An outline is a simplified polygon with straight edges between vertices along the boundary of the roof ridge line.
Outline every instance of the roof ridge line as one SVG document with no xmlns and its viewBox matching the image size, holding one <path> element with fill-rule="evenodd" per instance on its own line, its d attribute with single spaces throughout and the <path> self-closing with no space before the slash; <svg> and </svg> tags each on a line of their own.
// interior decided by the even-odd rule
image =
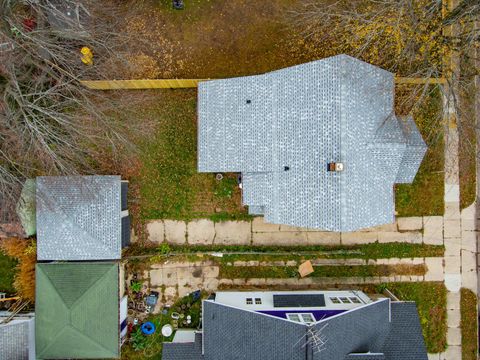
<svg viewBox="0 0 480 360">
<path fill-rule="evenodd" d="M 71 326 L 69 324 L 65 324 L 56 334 L 53 340 L 51 341 L 47 347 L 43 349 L 43 350 L 40 354 L 36 354 L 38 355 L 36 356 L 41 355 L 46 352 L 54 344 L 58 338 L 63 332 L 64 329 Z"/>
<path fill-rule="evenodd" d="M 72 226 L 72 228 L 81 231 L 87 238 L 91 240 L 93 244 L 98 245 L 98 249 L 99 248 L 107 253 L 117 250 L 112 248 L 98 239 L 89 232 L 79 224 L 71 217 L 66 214 L 63 210 L 63 207 L 58 204 L 54 197 L 48 196 L 45 199 L 49 200 L 54 207 L 51 209 L 55 208 L 58 215 L 59 215 L 63 218 L 64 222 Z M 92 178 L 105 177 L 102 175 L 85 175 Z M 118 181 L 118 175 L 104 175 L 113 178 Z M 118 182 L 119 186 L 121 186 L 121 177 Z M 81 178 L 79 177 L 84 177 L 83 175 L 79 175 L 75 177 Z M 103 190 L 103 194 L 105 193 L 105 189 L 99 189 Z M 94 195 L 97 197 L 99 194 Z"/>
<path fill-rule="evenodd" d="M 53 279 L 41 268 L 43 267 L 37 266 L 39 264 L 37 263 L 35 267 L 35 271 L 40 270 L 40 271 L 48 280 L 48 282 L 50 285 L 55 291 L 55 292 L 61 300 L 62 303 L 68 311 L 69 308 L 66 303 L 65 300 L 60 294 L 57 288 L 54 284 Z"/>
<path fill-rule="evenodd" d="M 81 300 L 87 295 L 85 294 L 89 294 L 98 282 L 104 278 L 113 268 L 118 269 L 118 264 L 114 262 L 105 262 L 102 264 L 107 264 L 116 265 L 115 267 L 113 266 L 109 269 L 92 284 L 77 300 L 73 303 L 69 309 L 71 310 L 75 309 L 79 302 Z"/>
<path fill-rule="evenodd" d="M 111 351 L 103 346 L 103 344 L 102 344 L 95 339 L 91 338 L 90 336 L 83 332 L 78 329 L 72 325 L 71 324 L 66 326 L 67 327 L 73 330 L 81 336 L 89 340 L 93 343 L 97 345 L 102 348 L 105 352 L 111 353 Z M 116 356 L 116 355 L 117 354 L 113 355 Z"/>
<path fill-rule="evenodd" d="M 346 155 L 343 144 L 347 142 L 347 132 L 346 132 L 348 124 L 346 118 L 346 111 L 345 107 L 346 99 L 345 93 L 347 87 L 345 81 L 340 81 L 339 97 L 340 119 L 339 153 L 339 159 L 334 159 L 332 160 L 342 162 L 346 160 Z M 340 206 L 339 226 L 342 230 L 345 222 L 344 219 L 347 215 L 346 196 L 344 189 L 345 188 L 346 176 L 345 171 L 348 172 L 348 168 L 349 164 L 346 164 L 346 169 L 340 173 L 338 182 L 339 186 Z M 346 68 L 349 61 L 348 57 L 341 56 L 337 64 L 340 68 L 339 71 L 341 75 L 348 72 Z"/>
</svg>

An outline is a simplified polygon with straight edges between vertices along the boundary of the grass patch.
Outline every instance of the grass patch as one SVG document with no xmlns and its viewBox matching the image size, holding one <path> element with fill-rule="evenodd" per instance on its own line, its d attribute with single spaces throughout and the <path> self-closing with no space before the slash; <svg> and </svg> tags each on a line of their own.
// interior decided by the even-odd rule
<svg viewBox="0 0 480 360">
<path fill-rule="evenodd" d="M 429 282 L 423 282 L 419 283 L 387 283 L 376 288 L 379 293 L 386 287 L 401 300 L 408 301 L 415 301 L 417 306 L 420 320 L 428 353 L 437 353 L 445 351 L 446 347 L 446 334 L 447 330 L 446 313 L 446 301 L 447 291 L 443 283 Z"/>
<path fill-rule="evenodd" d="M 459 170 L 460 192 L 460 208 L 464 209 L 473 203 L 476 197 L 476 121 L 475 106 L 476 92 L 475 81 L 471 71 L 476 67 L 470 64 L 471 60 L 465 56 L 461 58 L 461 73 L 463 77 L 461 81 L 463 85 L 459 88 L 458 110 L 459 114 L 457 119 L 458 123 L 459 141 Z"/>
<path fill-rule="evenodd" d="M 477 297 L 475 293 L 468 289 L 462 287 L 461 292 L 461 301 L 460 305 L 461 317 L 461 324 L 460 322 L 462 339 L 462 360 L 473 360 L 477 359 L 478 350 L 477 345 L 478 338 L 477 333 L 478 328 L 477 325 Z"/>
<path fill-rule="evenodd" d="M 4 292 L 8 294 L 8 295 L 12 295 L 16 292 L 13 285 L 17 262 L 16 260 L 4 254 L 0 248 L 0 292 Z"/>
<path fill-rule="evenodd" d="M 412 184 L 397 184 L 395 187 L 395 203 L 398 216 L 406 216 L 443 215 L 444 211 L 444 147 L 443 130 L 441 118 L 442 110 L 441 95 L 439 90 L 435 88 L 425 96 L 425 98 L 414 111 L 413 116 L 420 132 L 428 147 L 428 149 L 418 172 Z"/>
<path fill-rule="evenodd" d="M 245 208 L 241 205 L 241 193 L 236 183 L 236 175 L 227 173 L 222 180 L 215 180 L 215 174 L 197 173 L 197 132 L 196 109 L 196 90 L 174 90 L 162 92 L 156 104 L 151 104 L 146 115 L 155 119 L 156 125 L 156 130 L 149 139 L 145 140 L 140 146 L 140 160 L 142 164 L 139 177 L 133 181 L 138 182 L 140 198 L 140 214 L 143 219 L 159 219 L 164 218 L 189 220 L 195 218 L 209 217 L 218 220 L 238 219 L 249 218 Z"/>
<path fill-rule="evenodd" d="M 308 276 L 311 277 L 370 277 L 399 275 L 424 275 L 426 271 L 426 267 L 422 264 L 416 265 L 409 265 L 403 264 L 401 265 L 375 265 L 353 266 L 314 266 L 314 272 Z M 220 267 L 219 278 L 233 279 L 268 278 L 291 278 L 298 277 L 297 267 L 283 266 L 285 267 L 275 266 L 231 266 L 224 265 Z"/>
<path fill-rule="evenodd" d="M 326 246 L 322 245 L 308 246 L 249 246 L 203 245 L 189 246 L 169 245 L 168 251 L 165 251 L 164 246 L 156 247 L 144 247 L 132 244 L 128 250 L 126 256 L 153 255 L 184 254 L 193 254 L 205 252 L 220 252 L 225 254 L 221 260 L 227 261 L 244 260 L 278 260 L 278 256 L 281 256 L 281 260 L 290 260 L 316 258 L 337 258 L 341 259 L 346 258 L 374 259 L 387 258 L 441 257 L 444 255 L 444 246 L 403 243 L 394 242 L 385 244 L 375 243 L 364 244 L 348 246 Z"/>
</svg>

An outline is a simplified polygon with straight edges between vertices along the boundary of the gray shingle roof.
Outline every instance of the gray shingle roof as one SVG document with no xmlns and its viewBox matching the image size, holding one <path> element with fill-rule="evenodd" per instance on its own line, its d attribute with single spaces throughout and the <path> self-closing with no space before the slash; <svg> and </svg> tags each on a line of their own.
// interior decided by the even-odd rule
<svg viewBox="0 0 480 360">
<path fill-rule="evenodd" d="M 25 360 L 29 359 L 29 346 L 34 346 L 34 343 L 29 341 L 29 334 L 33 338 L 33 320 L 27 321 L 15 321 L 15 320 L 7 324 L 0 325 L 0 359 L 17 360 Z M 30 349 L 33 353 L 34 349 Z"/>
<path fill-rule="evenodd" d="M 389 318 L 390 316 L 390 302 L 387 298 L 367 305 L 318 322 L 315 326 L 316 329 L 320 329 L 326 325 L 322 333 L 325 337 L 326 343 L 322 351 L 313 353 L 313 360 L 334 359 L 342 359 L 353 353 L 363 353 L 367 352 L 382 353 L 382 347 L 388 333 L 390 326 Z"/>
<path fill-rule="evenodd" d="M 203 328 L 203 338 L 204 352 L 203 357 L 198 354 L 201 349 L 201 339 L 197 338 L 195 343 L 186 344 L 164 343 L 163 360 L 199 359 L 210 360 L 227 359 L 231 360 L 244 359 L 282 360 L 301 359 L 318 360 L 322 359 L 369 360 L 428 360 L 417 311 L 414 303 L 391 303 L 387 298 L 317 322 L 313 327 L 327 342 L 320 353 L 307 340 L 310 336 L 306 325 L 292 322 L 284 319 L 250 311 L 238 309 L 210 301 L 204 301 Z"/>
<path fill-rule="evenodd" d="M 427 360 L 426 347 L 423 339 L 422 330 L 415 303 L 411 302 L 392 302 L 391 306 L 392 312 L 392 323 L 389 334 L 383 346 L 383 350 L 388 360 Z"/>
<path fill-rule="evenodd" d="M 305 349 L 299 341 L 305 337 L 306 327 L 300 324 L 253 312 L 237 309 L 209 301 L 204 301 L 203 306 L 204 314 L 202 319 L 204 335 L 203 339 L 205 360 L 228 359 L 232 360 L 243 359 L 247 360 L 256 359 L 266 360 L 273 359 L 305 360 Z"/>
<path fill-rule="evenodd" d="M 427 149 L 411 117 L 398 119 L 393 112 L 394 79 L 391 73 L 345 55 L 340 55 L 256 76 L 208 81 L 199 84 L 199 100 L 198 169 L 202 172 L 243 172 L 243 203 L 253 207 L 250 213 L 263 213 L 267 222 L 337 231 L 348 231 L 393 222 L 394 209 L 393 186 L 395 182 L 412 182 Z M 326 171 L 328 162 L 344 162 L 344 171 L 339 173 Z"/>
<path fill-rule="evenodd" d="M 202 351 L 202 338 L 201 334 L 195 334 L 195 342 L 191 343 L 164 343 L 162 350 L 162 360 L 203 360 Z"/>
<path fill-rule="evenodd" d="M 37 177 L 37 260 L 98 260 L 121 259 L 121 185 L 119 176 L 70 176 L 66 177 Z"/>
</svg>

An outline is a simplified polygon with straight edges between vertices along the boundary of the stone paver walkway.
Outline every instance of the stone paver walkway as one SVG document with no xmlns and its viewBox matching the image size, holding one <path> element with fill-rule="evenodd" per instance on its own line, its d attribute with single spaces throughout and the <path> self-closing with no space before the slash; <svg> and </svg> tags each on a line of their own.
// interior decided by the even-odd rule
<svg viewBox="0 0 480 360">
<path fill-rule="evenodd" d="M 427 271 L 424 276 L 416 275 L 401 275 L 366 277 L 353 277 L 343 278 L 330 277 L 284 278 L 271 278 L 227 279 L 221 278 L 218 264 L 210 260 L 192 262 L 176 261 L 169 261 L 163 264 L 153 264 L 149 270 L 144 272 L 143 277 L 150 289 L 158 291 L 162 294 L 162 304 L 171 304 L 180 296 L 184 296 L 200 288 L 210 292 L 216 292 L 220 286 L 236 286 L 240 287 L 251 286 L 263 286 L 267 285 L 289 287 L 289 288 L 314 286 L 319 287 L 334 287 L 339 284 L 365 284 L 395 282 L 442 281 L 443 281 L 443 260 L 440 256 L 436 258 L 397 258 L 370 260 L 356 259 L 316 259 L 311 261 L 314 266 L 329 265 L 398 265 L 426 265 Z M 299 262 L 292 260 L 287 261 L 279 260 L 277 261 L 235 261 L 229 266 L 298 266 Z"/>
<path fill-rule="evenodd" d="M 422 217 L 398 218 L 394 224 L 389 224 L 355 232 L 329 232 L 265 223 L 262 217 L 257 217 L 252 221 L 238 221 L 214 222 L 208 219 L 201 219 L 188 222 L 173 220 L 158 220 L 152 221 L 147 224 L 148 237 L 150 241 L 158 243 L 165 241 L 174 244 L 204 245 L 211 244 L 236 245 L 346 245 L 370 243 L 377 242 L 381 243 L 396 242 L 421 243 L 443 245 L 443 217 L 439 216 Z"/>
</svg>

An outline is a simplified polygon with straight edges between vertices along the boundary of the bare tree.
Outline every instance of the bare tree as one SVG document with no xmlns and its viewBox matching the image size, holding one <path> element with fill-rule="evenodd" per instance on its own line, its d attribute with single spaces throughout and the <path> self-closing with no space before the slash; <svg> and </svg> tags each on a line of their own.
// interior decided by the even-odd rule
<svg viewBox="0 0 480 360">
<path fill-rule="evenodd" d="M 314 0 L 305 3 L 300 10 L 292 13 L 294 24 L 301 29 L 308 41 L 331 50 L 331 54 L 346 53 L 382 67 L 393 72 L 398 76 L 420 78 L 447 78 L 450 86 L 441 87 L 445 98 L 450 99 L 460 117 L 463 110 L 459 105 L 459 94 L 466 88 L 478 71 L 475 66 L 475 52 L 471 50 L 480 45 L 479 29 L 475 26 L 480 10 L 479 0 L 461 0 L 457 7 L 449 12 L 444 8 L 441 0 L 367 0 L 357 1 L 341 0 L 329 2 Z M 410 108 L 420 103 L 423 97 L 430 89 L 427 84 L 410 86 L 409 96 L 404 96 L 400 101 L 410 104 Z M 463 58 L 462 71 L 453 68 L 461 65 L 444 62 L 449 58 L 448 54 L 453 52 L 458 54 L 457 59 Z M 469 123 L 474 127 L 474 119 Z"/>
<path fill-rule="evenodd" d="M 70 0 L 26 0 L 22 1 L 2 0 L 0 11 L 0 196 L 2 209 L 11 209 L 26 178 L 39 175 L 90 173 L 99 171 L 95 162 L 95 155 L 108 153 L 115 158 L 118 148 L 130 147 L 129 135 L 132 131 L 131 124 L 124 123 L 124 112 L 128 110 L 127 104 L 111 96 L 105 97 L 82 86 L 78 80 L 88 78 L 101 79 L 109 76 L 108 63 L 119 54 L 126 40 L 116 31 L 122 18 L 116 11 L 115 4 L 105 1 L 86 0 L 82 1 Z M 80 49 L 86 46 L 94 52 L 93 66 L 82 63 Z"/>
</svg>

